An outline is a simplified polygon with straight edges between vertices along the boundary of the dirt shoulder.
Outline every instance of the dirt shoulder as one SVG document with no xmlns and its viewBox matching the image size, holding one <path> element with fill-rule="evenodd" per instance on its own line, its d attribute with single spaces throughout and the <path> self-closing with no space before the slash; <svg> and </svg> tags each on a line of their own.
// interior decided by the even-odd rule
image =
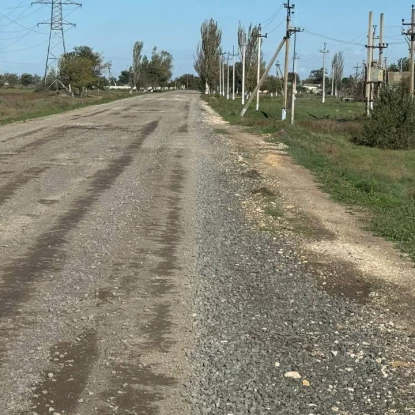
<svg viewBox="0 0 415 415">
<path fill-rule="evenodd" d="M 263 205 L 263 198 L 254 198 L 245 204 L 258 225 L 265 230 L 271 229 L 275 232 L 288 232 L 297 237 L 304 261 L 309 263 L 323 288 L 331 294 L 351 298 L 363 304 L 368 302 L 385 305 L 396 313 L 411 320 L 415 306 L 415 271 L 413 262 L 397 250 L 392 243 L 372 235 L 365 230 L 362 215 L 345 206 L 335 203 L 328 194 L 324 193 L 309 171 L 295 164 L 283 144 L 277 145 L 266 142 L 267 138 L 252 134 L 242 127 L 229 125 L 213 110 L 206 104 L 204 104 L 212 125 L 228 139 L 239 161 L 248 164 L 251 169 L 262 177 L 264 187 L 256 193 L 275 195 L 281 214 L 269 215 Z"/>
</svg>

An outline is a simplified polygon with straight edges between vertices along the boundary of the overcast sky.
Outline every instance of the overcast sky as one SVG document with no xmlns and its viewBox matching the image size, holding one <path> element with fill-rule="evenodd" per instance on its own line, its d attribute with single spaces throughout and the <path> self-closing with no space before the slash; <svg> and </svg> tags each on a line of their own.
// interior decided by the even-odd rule
<svg viewBox="0 0 415 415">
<path fill-rule="evenodd" d="M 269 32 L 268 38 L 264 40 L 264 58 L 269 60 L 284 34 L 285 8 L 280 0 L 153 0 L 84 0 L 82 8 L 65 7 L 65 16 L 68 21 L 76 23 L 76 27 L 65 32 L 67 51 L 78 45 L 88 45 L 103 54 L 105 60 L 112 60 L 114 76 L 130 65 L 133 45 L 136 40 L 144 40 L 146 53 L 150 55 L 153 45 L 168 51 L 174 56 L 174 75 L 194 72 L 193 63 L 195 49 L 199 39 L 200 23 L 209 17 L 216 20 L 223 31 L 223 48 L 231 51 L 233 45 L 237 43 L 236 35 L 239 20 L 245 25 L 263 23 L 263 32 Z M 384 0 L 297 0 L 292 24 L 304 28 L 304 32 L 299 34 L 297 50 L 299 57 L 298 69 L 303 79 L 313 70 L 322 66 L 322 56 L 319 52 L 325 41 L 330 52 L 329 60 L 335 51 L 343 51 L 345 55 L 345 71 L 347 75 L 354 72 L 354 66 L 366 57 L 365 45 L 367 41 L 368 11 L 374 11 L 374 23 L 378 24 L 380 12 L 385 12 L 385 42 L 390 43 L 385 55 L 390 63 L 408 54 L 405 40 L 401 33 L 401 18 L 410 19 L 412 2 L 403 0 L 388 1 Z M 0 0 L 0 72 L 33 73 L 43 74 L 48 42 L 48 26 L 36 25 L 49 19 L 51 6 L 31 4 L 33 0 Z"/>
</svg>

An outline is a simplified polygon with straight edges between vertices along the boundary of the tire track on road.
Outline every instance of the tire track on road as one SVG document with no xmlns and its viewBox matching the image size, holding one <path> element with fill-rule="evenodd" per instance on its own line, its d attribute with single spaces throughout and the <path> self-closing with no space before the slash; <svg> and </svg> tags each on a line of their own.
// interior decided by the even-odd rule
<svg viewBox="0 0 415 415">
<path fill-rule="evenodd" d="M 28 299 L 33 288 L 32 284 L 38 276 L 46 271 L 57 271 L 61 266 L 65 257 L 62 247 L 66 243 L 69 232 L 75 228 L 88 212 L 93 203 L 97 201 L 100 196 L 113 185 L 115 181 L 133 161 L 134 156 L 139 150 L 146 138 L 155 131 L 159 123 L 158 119 L 142 128 L 138 138 L 125 148 L 123 155 L 110 162 L 107 168 L 97 171 L 92 177 L 85 194 L 73 202 L 71 207 L 61 216 L 57 220 L 55 225 L 35 239 L 33 245 L 23 257 L 18 258 L 10 265 L 4 267 L 2 275 L 4 283 L 0 295 L 0 318 L 10 317 L 14 316 L 19 305 Z"/>
</svg>

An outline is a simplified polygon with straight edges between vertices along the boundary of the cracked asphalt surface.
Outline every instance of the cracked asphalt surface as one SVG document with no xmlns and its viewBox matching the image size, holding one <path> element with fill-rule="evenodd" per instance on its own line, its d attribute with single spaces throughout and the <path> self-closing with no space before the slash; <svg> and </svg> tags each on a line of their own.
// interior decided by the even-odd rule
<svg viewBox="0 0 415 415">
<path fill-rule="evenodd" d="M 388 310 L 326 294 L 297 250 L 296 243 L 289 235 L 259 231 L 247 218 L 243 203 L 261 184 L 261 178 L 249 173 L 248 167 L 240 163 L 226 139 L 215 134 L 205 117 L 198 93 L 174 92 L 133 98 L 0 128 L 0 414 L 66 414 L 70 415 L 109 414 L 400 414 L 415 413 L 415 365 L 413 359 L 415 336 L 401 329 Z"/>
</svg>

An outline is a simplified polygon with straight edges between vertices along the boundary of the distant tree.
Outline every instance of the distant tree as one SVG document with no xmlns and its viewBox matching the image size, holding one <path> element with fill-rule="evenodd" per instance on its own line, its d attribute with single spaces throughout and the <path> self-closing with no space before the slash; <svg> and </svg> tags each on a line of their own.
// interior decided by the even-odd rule
<svg viewBox="0 0 415 415">
<path fill-rule="evenodd" d="M 262 89 L 266 90 L 271 92 L 280 94 L 283 87 L 283 83 L 281 79 L 278 77 L 270 75 L 265 80 L 263 84 Z"/>
<path fill-rule="evenodd" d="M 309 83 L 321 85 L 323 82 L 323 72 L 324 72 L 323 68 L 319 68 L 321 69 L 315 69 L 311 71 L 308 77 L 305 81 L 307 83 Z M 326 76 L 327 74 L 327 69 L 326 71 Z"/>
<path fill-rule="evenodd" d="M 130 85 L 131 81 L 131 74 L 130 70 L 122 70 L 118 78 L 118 82 L 122 85 Z"/>
<path fill-rule="evenodd" d="M 17 86 L 19 81 L 19 77 L 17 74 L 13 73 L 6 73 L 4 74 L 5 80 L 9 85 L 11 87 L 15 87 Z"/>
<path fill-rule="evenodd" d="M 243 56 L 243 45 L 246 45 L 245 53 L 246 67 L 246 90 L 252 92 L 255 88 L 257 84 L 258 60 L 258 54 L 259 40 L 258 36 L 259 32 L 259 27 L 251 24 L 247 30 L 239 23 L 238 31 L 237 35 L 238 39 L 239 52 L 241 61 Z M 261 73 L 262 75 L 266 67 L 261 52 Z M 240 77 L 242 77 L 242 73 L 240 73 Z"/>
<path fill-rule="evenodd" d="M 133 76 L 133 80 L 132 80 L 134 85 L 137 89 L 138 92 L 140 88 L 140 87 L 139 83 L 141 70 L 142 60 L 142 51 L 144 44 L 142 41 L 138 41 L 134 44 L 133 53 L 133 63 L 132 68 Z"/>
<path fill-rule="evenodd" d="M 212 19 L 206 20 L 202 23 L 200 31 L 201 35 L 201 40 L 197 48 L 194 66 L 195 70 L 199 74 L 201 81 L 205 86 L 205 93 L 213 93 L 215 86 L 217 86 L 219 82 L 219 57 L 221 53 L 221 44 L 222 32 L 219 28 L 217 23 Z"/>
<path fill-rule="evenodd" d="M 337 97 L 342 88 L 342 82 L 344 70 L 344 59 L 343 52 L 339 52 L 334 55 L 332 62 L 333 74 L 334 79 L 335 95 Z"/>
<path fill-rule="evenodd" d="M 33 85 L 37 87 L 39 87 L 42 83 L 42 77 L 36 74 L 34 75 L 33 76 Z"/>
<path fill-rule="evenodd" d="M 87 46 L 83 46 L 79 47 L 75 47 L 73 51 L 63 55 L 59 62 L 60 76 L 74 88 L 78 89 L 82 97 L 84 89 L 100 85 L 98 84 L 101 77 L 101 70 L 104 65 L 102 61 L 102 58 L 99 53 L 93 51 L 93 49 Z"/>
<path fill-rule="evenodd" d="M 6 81 L 5 76 L 2 74 L 0 74 L 0 87 L 3 87 Z"/>
<path fill-rule="evenodd" d="M 177 88 L 179 88 L 180 89 L 183 85 L 186 89 L 193 90 L 200 90 L 200 78 L 196 76 L 193 74 L 184 74 L 177 78 L 176 77 L 175 83 L 177 84 Z"/>
<path fill-rule="evenodd" d="M 26 73 L 25 73 L 20 76 L 20 83 L 22 86 L 26 86 L 33 85 L 34 83 L 34 79 L 33 75 Z"/>
<path fill-rule="evenodd" d="M 294 74 L 293 72 L 289 72 L 288 75 L 288 82 L 292 83 L 294 79 Z M 296 82 L 298 86 L 299 85 L 301 80 L 300 77 L 298 73 L 295 74 L 296 78 Z"/>
<path fill-rule="evenodd" d="M 400 72 L 401 70 L 404 72 L 409 72 L 410 66 L 409 62 L 409 58 L 405 57 L 404 58 L 400 58 L 396 63 L 392 63 L 389 67 L 388 70 L 391 72 Z"/>
<path fill-rule="evenodd" d="M 154 88 L 158 87 L 162 87 L 166 86 L 172 75 L 173 63 L 173 58 L 171 54 L 166 51 L 159 52 L 155 46 L 152 52 L 151 61 L 147 57 L 143 57 L 142 66 L 142 71 L 146 85 Z"/>
</svg>

